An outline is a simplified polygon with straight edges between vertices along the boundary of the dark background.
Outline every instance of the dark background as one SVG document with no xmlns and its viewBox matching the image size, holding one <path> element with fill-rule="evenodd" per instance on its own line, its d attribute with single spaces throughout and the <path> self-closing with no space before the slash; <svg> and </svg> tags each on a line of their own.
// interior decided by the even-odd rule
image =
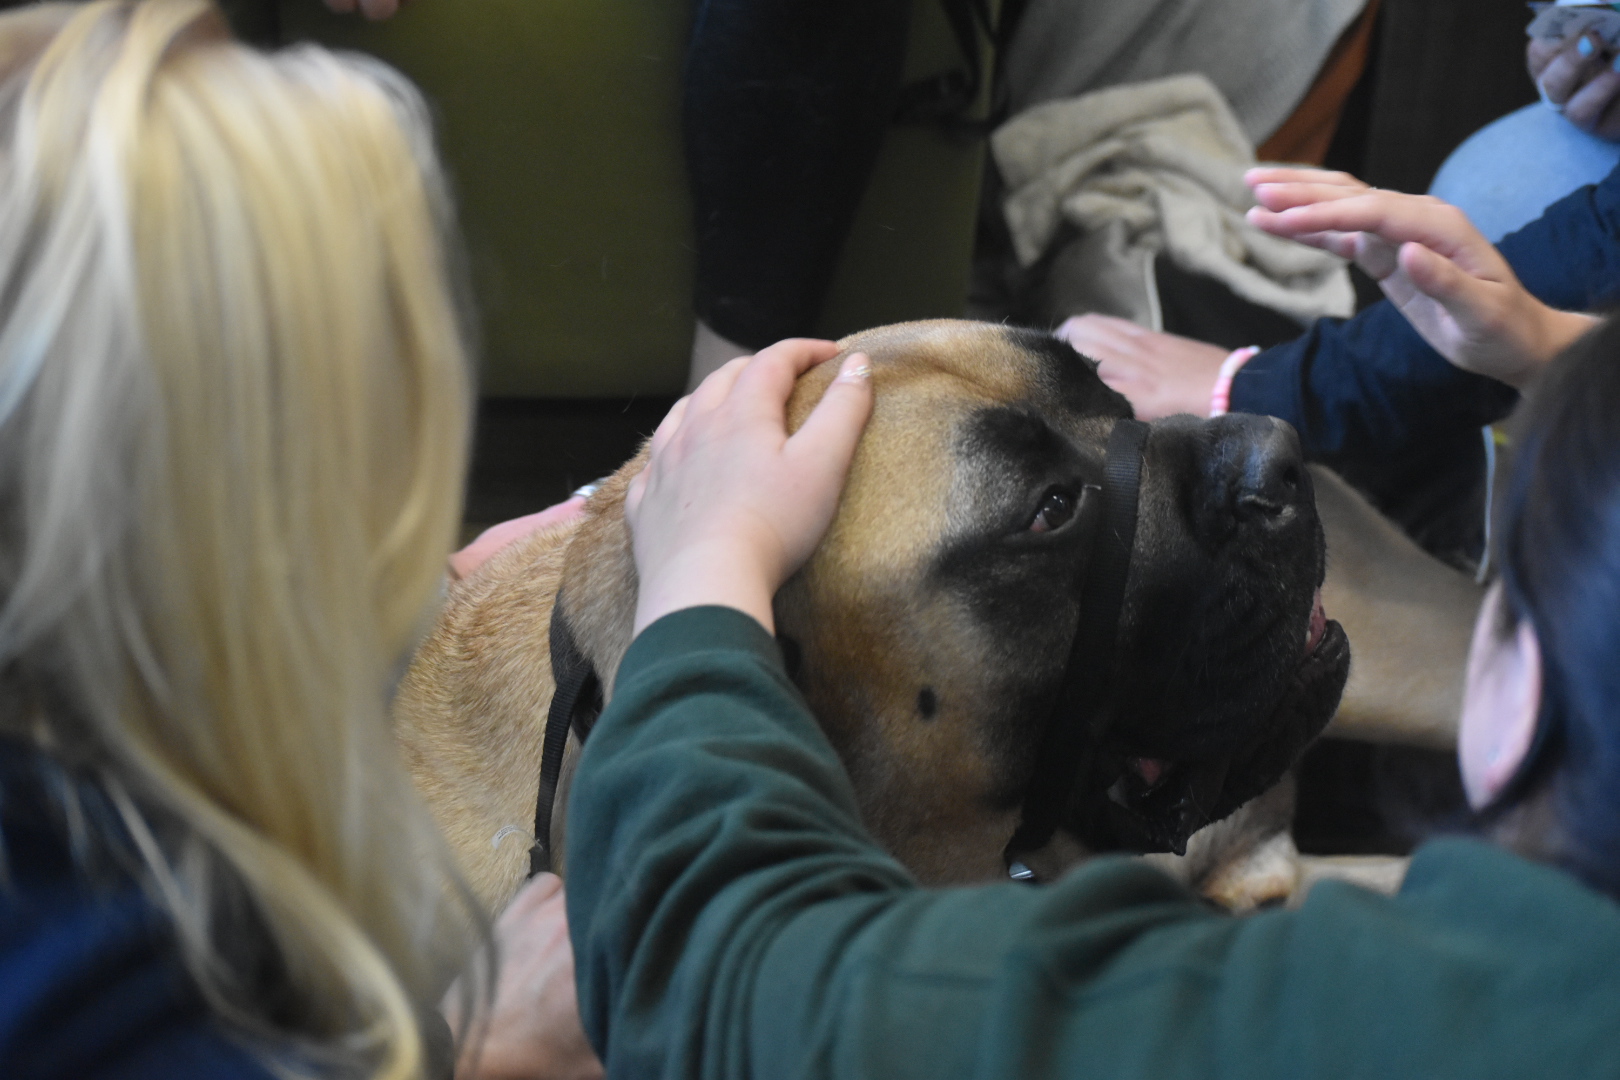
<svg viewBox="0 0 1620 1080">
<path fill-rule="evenodd" d="M 1425 190 L 1445 156 L 1476 129 L 1536 98 L 1524 66 L 1524 29 L 1530 17 L 1527 6 L 1517 0 L 1384 0 L 1376 32 L 1378 45 L 1364 75 L 1348 103 L 1327 162 L 1381 187 L 1417 192 Z M 558 502 L 578 485 L 610 472 L 629 457 L 673 402 L 669 397 L 586 401 L 500 400 L 481 404 L 465 516 L 469 531 Z M 241 36 L 269 45 L 277 40 L 276 4 L 267 0 L 219 0 Z M 20 6 L 27 0 L 0 0 L 0 9 Z M 1368 300 L 1378 295 L 1363 281 L 1360 287 Z M 1254 326 L 1254 339 L 1269 336 Z"/>
<path fill-rule="evenodd" d="M 1445 157 L 1472 132 L 1537 97 L 1524 67 L 1525 29 L 1531 13 L 1517 0 L 1384 0 L 1379 17 L 1378 47 L 1346 109 L 1327 164 L 1354 173 L 1377 187 L 1423 192 Z M 584 480 L 611 472 L 631 455 L 672 403 L 668 398 L 592 402 L 494 401 L 482 405 L 466 517 L 470 524 L 488 523 L 530 512 L 559 499 Z"/>
</svg>

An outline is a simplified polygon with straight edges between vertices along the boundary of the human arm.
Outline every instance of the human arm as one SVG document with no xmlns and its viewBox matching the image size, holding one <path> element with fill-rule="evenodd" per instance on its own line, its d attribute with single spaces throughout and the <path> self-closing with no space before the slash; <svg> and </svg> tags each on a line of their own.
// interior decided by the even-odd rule
<svg viewBox="0 0 1620 1080">
<path fill-rule="evenodd" d="M 1231 410 L 1278 416 L 1297 428 L 1307 457 L 1333 466 L 1384 503 L 1441 472 L 1461 478 L 1478 465 L 1477 429 L 1505 417 L 1519 398 L 1508 385 L 1455 368 L 1431 348 L 1392 304 L 1384 300 L 1347 319 L 1319 319 L 1299 338 L 1263 351 L 1236 374 L 1231 393 Z M 1526 291 L 1550 307 L 1590 311 L 1612 304 L 1620 295 L 1620 173 L 1620 169 L 1599 184 L 1581 188 L 1548 207 L 1540 218 L 1505 238 L 1496 246 Z M 1208 377 L 1193 366 L 1187 377 Z"/>
<path fill-rule="evenodd" d="M 778 587 L 808 556 L 830 523 L 855 447 L 871 409 L 870 365 L 862 353 L 847 357 L 815 409 L 796 432 L 787 433 L 783 409 L 799 375 L 839 353 L 832 342 L 793 339 L 773 345 L 754 357 L 738 357 L 708 377 L 692 395 L 679 401 L 653 435 L 649 465 L 632 481 L 626 496 L 626 517 L 631 527 L 639 576 L 636 633 L 667 613 L 689 606 L 720 604 L 734 607 L 773 630 L 772 600 Z"/>
<path fill-rule="evenodd" d="M 586 744 L 569 802 L 568 900 L 584 1028 L 614 1075 L 868 1077 L 1210 1076 L 1474 1075 L 1503 1059 L 1474 1036 L 1499 1029 L 1502 1010 L 1474 995 L 1432 995 L 1437 976 L 1454 981 L 1457 955 L 1472 963 L 1501 934 L 1492 926 L 1457 949 L 1458 934 L 1408 930 L 1387 899 L 1325 885 L 1301 913 L 1274 912 L 1239 920 L 1217 915 L 1155 870 L 1135 860 L 1098 859 L 1050 886 L 924 890 L 866 834 L 849 776 L 783 669 L 778 646 L 761 622 L 733 606 L 679 605 L 642 628 L 615 675 L 611 700 Z M 703 464 L 696 456 L 643 492 L 631 529 L 644 531 L 661 502 L 681 503 L 682 474 Z M 678 532 L 635 535 L 638 566 L 676 565 L 646 558 Z M 1429 905 L 1452 928 L 1459 922 L 1455 896 L 1443 894 Z M 722 484 L 712 496 L 765 507 L 770 501 Z M 1463 1046 L 1453 1069 L 1443 1068 L 1451 1042 Z"/>
<path fill-rule="evenodd" d="M 1183 969 L 1145 972 L 1109 960 L 1154 928 L 1184 926 L 1191 936 L 1223 933 L 1228 924 L 1155 870 L 1138 863 L 1104 860 L 1047 891 L 1009 883 L 977 890 L 925 891 L 865 832 L 845 769 L 784 673 L 776 644 L 756 622 L 727 607 L 684 608 L 644 629 L 624 658 L 612 699 L 587 744 L 569 804 L 569 919 L 578 957 L 581 1012 L 586 1030 L 613 1074 L 688 1077 L 788 1076 L 935 1080 L 968 1072 L 977 1060 L 988 1077 L 1073 1076 L 1081 1061 L 1118 1062 L 1132 1048 L 1101 1041 L 1131 1007 L 1122 997 L 1084 1023 L 1074 1039 L 1056 1050 L 1027 1038 L 1029 1025 L 1061 1027 L 1070 996 L 1052 987 L 1108 976 L 1147 1004 L 1133 1017 L 1139 1045 L 1169 1044 Z M 1199 1075 L 1202 1044 L 1188 1039 L 1158 1077 Z M 1090 913 L 1110 915 L 1086 929 L 1073 924 Z"/>
<path fill-rule="evenodd" d="M 569 905 L 584 1025 L 612 1075 L 727 1080 L 751 1077 L 1028 1080 L 1089 1075 L 1160 1080 L 1224 1075 L 1298 1079 L 1388 1076 L 1448 1077 L 1569 1075 L 1545 1064 L 1615 1058 L 1609 1027 L 1570 1004 L 1613 969 L 1570 924 L 1591 925 L 1568 905 L 1608 906 L 1562 875 L 1472 842 L 1421 851 L 1395 901 L 1340 884 L 1318 885 L 1301 909 L 1234 918 L 1218 914 L 1140 860 L 1096 859 L 1051 884 L 924 890 L 866 834 L 845 769 L 785 675 L 774 639 L 733 608 L 684 608 L 647 628 L 626 653 L 612 699 L 587 744 L 570 802 Z"/>
<path fill-rule="evenodd" d="M 1319 319 L 1297 340 L 1261 352 L 1236 372 L 1229 398 L 1229 410 L 1281 417 L 1297 428 L 1307 457 L 1332 467 L 1374 498 L 1378 505 L 1422 532 L 1433 513 L 1422 493 L 1435 490 L 1466 491 L 1476 482 L 1480 467 L 1479 426 L 1506 414 L 1518 395 L 1501 383 L 1464 372 L 1440 358 L 1391 304 L 1382 301 L 1350 320 Z M 1097 361 L 1104 381 L 1127 397 L 1141 419 L 1154 419 L 1177 412 L 1206 413 L 1225 349 L 1103 316 L 1089 315 L 1068 320 L 1058 331 L 1081 353 Z"/>
<path fill-rule="evenodd" d="M 1519 396 L 1505 384 L 1455 368 L 1431 348 L 1388 300 L 1374 304 L 1348 320 L 1320 319 L 1300 338 L 1264 351 L 1239 372 L 1232 386 L 1232 410 L 1280 416 L 1297 427 L 1308 458 L 1331 465 L 1385 504 L 1442 473 L 1464 482 L 1470 468 L 1477 472 L 1479 451 L 1473 432 L 1508 415 Z M 1541 217 L 1502 239 L 1496 247 L 1526 290 L 1542 302 L 1556 308 L 1592 311 L 1612 305 L 1620 293 L 1620 173 L 1619 169 L 1597 185 L 1584 186 L 1546 208 Z"/>
<path fill-rule="evenodd" d="M 1431 197 L 1374 189 L 1347 174 L 1312 169 L 1256 168 L 1245 176 L 1260 204 L 1249 211 L 1249 220 L 1261 229 L 1327 250 L 1353 261 L 1378 282 L 1388 298 L 1431 347 L 1460 368 L 1496 379 L 1522 390 L 1550 360 L 1595 324 L 1593 316 L 1554 309 L 1526 291 L 1502 254 L 1477 231 L 1460 210 Z"/>
</svg>

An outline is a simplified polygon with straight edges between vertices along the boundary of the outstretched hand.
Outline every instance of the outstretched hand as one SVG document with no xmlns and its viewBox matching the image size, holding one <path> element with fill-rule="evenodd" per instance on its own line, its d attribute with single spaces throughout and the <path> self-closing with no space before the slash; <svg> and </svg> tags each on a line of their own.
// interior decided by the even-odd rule
<svg viewBox="0 0 1620 1080">
<path fill-rule="evenodd" d="M 786 431 L 785 406 L 799 375 L 839 353 L 832 342 L 793 339 L 724 365 L 672 409 L 652 438 L 649 464 L 631 482 L 624 505 L 640 582 L 634 628 L 637 633 L 663 615 L 686 607 L 713 604 L 735 607 L 774 631 L 771 603 L 777 588 L 806 560 L 831 522 L 854 452 L 872 408 L 869 361 L 860 353 L 847 357 L 812 413 L 791 437 Z"/>
<path fill-rule="evenodd" d="M 1097 373 L 1104 383 L 1128 399 L 1138 419 L 1150 421 L 1181 413 L 1203 416 L 1209 413 L 1213 388 L 1228 350 L 1181 336 L 1147 329 L 1125 319 L 1093 313 L 1069 318 L 1055 332 L 1078 352 L 1097 362 Z"/>
<path fill-rule="evenodd" d="M 1435 198 L 1375 189 L 1346 174 L 1321 170 L 1261 167 L 1245 174 L 1259 204 L 1249 211 L 1249 220 L 1260 228 L 1352 259 L 1378 282 L 1388 298 L 1432 347 L 1458 367 L 1522 388 L 1544 364 L 1593 325 L 1593 317 L 1554 310 L 1532 297 L 1494 246 L 1477 231 L 1462 211 Z"/>
</svg>

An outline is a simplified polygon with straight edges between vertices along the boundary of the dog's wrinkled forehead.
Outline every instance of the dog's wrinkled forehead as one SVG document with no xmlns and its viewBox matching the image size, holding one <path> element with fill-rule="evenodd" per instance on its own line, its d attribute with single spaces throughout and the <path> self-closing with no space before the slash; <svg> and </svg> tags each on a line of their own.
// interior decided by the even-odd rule
<svg viewBox="0 0 1620 1080">
<path fill-rule="evenodd" d="M 997 324 L 957 320 L 934 320 L 893 325 L 856 334 L 840 342 L 844 355 L 864 351 L 873 361 L 876 395 L 873 428 L 880 431 L 897 420 L 914 421 L 918 406 L 941 407 L 948 401 L 954 404 L 953 416 L 987 405 L 1021 406 L 1055 416 L 1131 416 L 1129 402 L 1101 382 L 1094 364 L 1052 334 Z M 789 406 L 791 426 L 803 421 L 837 370 L 832 361 L 805 375 Z"/>
<path fill-rule="evenodd" d="M 1115 420 L 1133 415 L 1127 400 L 1101 382 L 1094 364 L 1060 339 L 1032 330 L 1002 330 L 1005 340 L 1016 350 L 1019 365 L 1029 374 L 1011 400 L 983 404 L 958 431 L 956 457 L 959 467 L 976 470 L 1013 468 L 1019 471 L 1073 452 L 1079 446 L 1099 453 Z"/>
<path fill-rule="evenodd" d="M 1043 407 L 1084 414 L 1130 416 L 1130 407 L 1123 397 L 1108 389 L 1096 375 L 1095 366 L 1062 340 L 1045 332 L 988 323 L 959 320 L 935 320 L 882 327 L 856 334 L 840 342 L 845 354 L 860 351 L 871 357 L 879 376 L 879 399 L 904 391 L 904 383 L 930 374 L 958 381 L 958 389 L 987 401 L 1010 403 L 1029 400 Z M 831 364 L 823 378 L 815 380 L 817 392 L 831 376 Z"/>
<path fill-rule="evenodd" d="M 873 362 L 874 412 L 857 455 L 841 512 L 822 548 L 832 558 L 847 542 L 864 548 L 859 570 L 868 573 L 920 566 L 934 554 L 943 532 L 952 530 L 953 488 L 959 487 L 965 469 L 974 473 L 1021 457 L 1014 444 L 1051 435 L 1065 442 L 1092 437 L 1097 418 L 1131 416 L 1128 402 L 1101 382 L 1092 364 L 1052 335 L 989 323 L 939 319 L 884 327 L 842 340 L 843 352 L 865 352 Z M 803 377 L 788 407 L 791 426 L 802 423 L 836 372 L 837 362 L 828 362 Z M 936 467 L 950 460 L 954 468 Z"/>
</svg>

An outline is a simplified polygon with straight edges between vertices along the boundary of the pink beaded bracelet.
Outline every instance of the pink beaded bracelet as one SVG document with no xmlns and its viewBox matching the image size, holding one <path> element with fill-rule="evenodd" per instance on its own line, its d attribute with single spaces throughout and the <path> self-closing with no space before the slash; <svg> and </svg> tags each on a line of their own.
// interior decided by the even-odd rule
<svg viewBox="0 0 1620 1080">
<path fill-rule="evenodd" d="M 1212 418 L 1224 415 L 1229 411 L 1231 386 L 1236 373 L 1251 359 L 1261 351 L 1257 345 L 1236 349 L 1228 355 L 1222 363 L 1212 390 L 1209 416 Z"/>
</svg>

